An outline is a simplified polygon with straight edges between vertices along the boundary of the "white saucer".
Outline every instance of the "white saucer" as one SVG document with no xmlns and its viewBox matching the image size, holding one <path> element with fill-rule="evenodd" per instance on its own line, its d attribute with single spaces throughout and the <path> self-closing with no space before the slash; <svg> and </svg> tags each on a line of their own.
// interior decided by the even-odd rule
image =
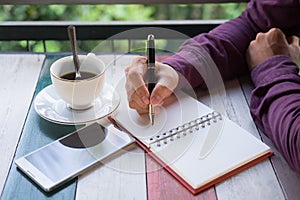
<svg viewBox="0 0 300 200">
<path fill-rule="evenodd" d="M 113 87 L 109 85 L 105 84 L 100 96 L 94 101 L 94 106 L 86 110 L 80 111 L 73 110 L 69 109 L 64 101 L 58 97 L 58 96 L 53 85 L 48 86 L 38 93 L 34 101 L 34 107 L 37 113 L 43 118 L 47 120 L 55 123 L 68 125 L 85 124 L 85 123 L 95 121 L 105 117 L 112 113 L 118 106 L 120 102 L 120 97 Z"/>
</svg>

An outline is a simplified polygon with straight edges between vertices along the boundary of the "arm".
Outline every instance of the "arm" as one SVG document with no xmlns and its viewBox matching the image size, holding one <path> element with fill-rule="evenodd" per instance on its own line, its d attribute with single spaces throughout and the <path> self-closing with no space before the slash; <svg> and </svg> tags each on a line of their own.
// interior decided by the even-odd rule
<svg viewBox="0 0 300 200">
<path fill-rule="evenodd" d="M 224 80 L 228 80 L 247 73 L 248 71 L 245 56 L 249 43 L 253 40 L 258 32 L 265 32 L 273 27 L 277 27 L 281 29 L 286 33 L 296 35 L 300 35 L 300 20 L 290 20 L 292 19 L 300 19 L 300 3 L 290 0 L 276 0 L 270 1 L 253 0 L 248 5 L 247 9 L 237 18 L 229 21 L 219 26 L 213 30 L 211 32 L 199 35 L 189 40 L 182 45 L 178 53 L 162 62 L 171 66 L 188 80 L 193 87 L 201 86 L 202 87 L 206 87 L 202 77 L 199 72 L 203 66 L 190 62 L 190 52 L 192 48 L 195 52 L 202 47 L 207 51 L 218 68 L 223 79 Z M 204 60 L 208 58 L 203 57 Z"/>
<path fill-rule="evenodd" d="M 282 29 L 287 33 L 291 33 L 295 35 L 300 35 L 300 20 L 292 20 L 300 18 L 300 3 L 292 0 L 252 0 L 245 11 L 240 17 L 229 21 L 219 26 L 208 33 L 199 35 L 187 41 L 181 47 L 178 53 L 172 56 L 160 63 L 155 64 L 159 71 L 165 71 L 169 73 L 162 73 L 158 78 L 158 84 L 154 89 L 150 97 L 143 80 L 144 75 L 138 67 L 143 65 L 136 65 L 137 59 L 133 61 L 132 65 L 127 68 L 127 81 L 126 85 L 127 89 L 128 99 L 130 103 L 130 107 L 135 109 L 141 113 L 144 113 L 150 101 L 154 105 L 163 103 L 161 102 L 170 95 L 175 87 L 180 88 L 187 83 L 186 80 L 190 83 L 192 87 L 201 87 L 206 88 L 206 83 L 202 77 L 213 82 L 215 77 L 205 76 L 206 71 L 216 64 L 216 69 L 211 72 L 220 72 L 224 81 L 239 76 L 248 72 L 245 57 L 246 50 L 251 40 L 253 40 L 258 32 L 268 30 L 272 27 L 278 27 Z M 165 74 L 172 74 L 166 77 Z M 164 83 L 172 83 L 167 85 Z M 179 76 L 175 75 L 177 72 Z M 142 80 L 136 82 L 135 80 Z"/>
<path fill-rule="evenodd" d="M 252 93 L 250 107 L 252 116 L 255 122 L 258 126 L 272 141 L 290 165 L 300 173 L 300 126 L 299 128 L 300 120 L 300 78 L 298 75 L 298 68 L 295 63 L 291 61 L 291 59 L 285 56 L 275 56 L 263 63 L 252 73 L 252 77 L 256 85 L 255 89 Z"/>
<path fill-rule="evenodd" d="M 249 66 L 253 70 L 251 74 L 252 79 L 256 88 L 252 91 L 250 103 L 250 109 L 252 117 L 257 125 L 272 141 L 287 161 L 291 167 L 300 172 L 300 125 L 300 80 L 298 67 L 295 62 L 299 54 L 298 38 L 294 37 L 286 40 L 284 34 L 277 29 L 273 29 L 265 34 L 258 34 L 256 40 L 250 43 L 249 49 L 247 55 Z"/>
</svg>

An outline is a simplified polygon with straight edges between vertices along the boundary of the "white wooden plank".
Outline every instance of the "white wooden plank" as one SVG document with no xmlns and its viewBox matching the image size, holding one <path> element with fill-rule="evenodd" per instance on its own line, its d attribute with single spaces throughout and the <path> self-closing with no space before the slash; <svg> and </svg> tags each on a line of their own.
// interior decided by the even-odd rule
<svg viewBox="0 0 300 200">
<path fill-rule="evenodd" d="M 248 199 L 265 200 L 284 199 L 284 196 L 273 169 L 269 159 L 252 167 L 217 185 L 216 188 L 217 195 L 219 200 L 238 200 L 242 199 L 244 200 Z M 225 84 L 226 90 L 226 99 L 220 99 L 219 102 L 225 105 L 226 110 L 226 114 L 230 119 L 234 121 L 239 125 L 257 137 L 260 138 L 260 137 L 253 121 L 250 115 L 249 107 L 237 80 L 233 80 Z M 205 103 L 209 105 L 210 103 L 210 96 L 201 95 L 200 99 Z"/>
<path fill-rule="evenodd" d="M 44 55 L 36 54 L 0 54 L 0 73 L 2 78 L 0 80 L 0 120 L 0 150 L 1 154 L 0 159 L 0 193 L 2 192 L 8 172 L 12 162 L 13 157 L 27 114 L 35 89 L 39 75 L 44 59 Z"/>
<path fill-rule="evenodd" d="M 287 199 L 295 199 L 299 198 L 300 194 L 299 186 L 300 180 L 300 174 L 290 168 L 288 164 L 281 154 L 276 148 L 275 146 L 269 138 L 263 133 L 261 133 L 262 140 L 267 144 L 273 149 L 275 154 L 271 159 L 272 164 L 280 183 L 285 195 L 286 200 Z M 241 77 L 240 80 L 245 96 L 249 105 L 250 99 L 250 94 L 254 87 L 251 81 L 250 77 Z"/>
<path fill-rule="evenodd" d="M 146 177 L 145 172 L 145 158 L 144 151 L 135 144 L 120 152 L 112 158 L 107 160 L 102 164 L 95 167 L 88 172 L 81 176 L 79 178 L 76 195 L 76 200 L 97 199 L 97 200 L 116 199 L 138 199 L 140 200 L 147 199 Z"/>
<path fill-rule="evenodd" d="M 113 158 L 107 160 L 103 163 L 93 168 L 86 173 L 79 177 L 76 194 L 76 200 L 97 199 L 142 199 L 140 200 L 147 199 L 147 193 L 145 168 L 145 155 L 144 151 L 134 144 L 131 148 L 127 148 L 126 151 L 122 151 L 114 156 Z M 124 70 L 126 66 L 128 66 L 136 55 L 117 55 L 113 56 L 105 55 L 99 55 L 99 57 L 108 67 L 106 74 L 106 82 L 114 86 L 125 84 Z M 100 123 L 108 123 L 104 120 L 101 120 Z"/>
</svg>

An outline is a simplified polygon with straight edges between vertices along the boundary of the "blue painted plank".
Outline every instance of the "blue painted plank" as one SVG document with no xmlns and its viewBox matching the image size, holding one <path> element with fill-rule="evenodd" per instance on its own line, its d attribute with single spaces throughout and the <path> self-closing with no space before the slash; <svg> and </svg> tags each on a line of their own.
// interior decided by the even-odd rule
<svg viewBox="0 0 300 200">
<path fill-rule="evenodd" d="M 15 164 L 13 163 L 10 171 L 3 191 L 1 196 L 1 200 L 7 200 L 20 199 L 24 200 L 28 199 L 32 200 L 49 199 L 53 200 L 66 199 L 75 199 L 76 184 L 76 180 L 71 181 L 65 185 L 49 193 L 43 191 L 17 168 Z M 55 124 L 47 121 L 41 118 L 35 111 L 32 104 L 31 106 L 23 129 L 23 130 L 15 156 L 15 159 L 20 157 L 59 138 L 75 130 L 76 126 L 68 126 Z M 39 92 L 45 87 L 52 83 L 49 74 L 49 67 L 54 61 L 61 56 L 55 55 L 47 55 L 45 59 L 34 96 Z"/>
</svg>

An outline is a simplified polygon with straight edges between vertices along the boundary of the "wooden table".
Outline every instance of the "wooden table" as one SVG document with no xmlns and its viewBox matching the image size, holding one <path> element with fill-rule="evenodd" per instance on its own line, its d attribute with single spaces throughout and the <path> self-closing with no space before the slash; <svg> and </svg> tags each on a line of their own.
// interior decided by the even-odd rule
<svg viewBox="0 0 300 200">
<path fill-rule="evenodd" d="M 162 169 L 135 144 L 127 148 L 125 153 L 121 153 L 114 157 L 93 167 L 77 179 L 71 181 L 62 187 L 50 193 L 45 193 L 41 190 L 17 169 L 14 163 L 14 159 L 24 155 L 74 130 L 75 126 L 60 125 L 49 122 L 41 118 L 35 111 L 32 105 L 33 98 L 45 87 L 50 84 L 49 68 L 50 64 L 63 55 L 39 54 L 0 54 L 0 71 L 2 76 L 0 87 L 1 102 L 0 113 L 1 120 L 0 125 L 0 188 L 1 200 L 24 199 L 36 200 L 43 199 L 74 199 L 78 200 L 119 199 L 136 199 L 140 200 L 147 199 L 222 199 L 238 200 L 253 199 L 257 200 L 294 199 L 300 199 L 300 175 L 291 170 L 267 138 L 258 131 L 251 118 L 249 111 L 249 98 L 252 87 L 251 81 L 246 77 L 225 83 L 226 89 L 226 99 L 219 102 L 225 105 L 228 117 L 272 147 L 276 154 L 272 158 L 250 168 L 203 192 L 195 197 L 179 184 L 175 179 Z M 123 73 L 123 68 L 130 63 L 134 55 L 123 55 L 111 63 L 117 55 L 104 55 L 103 59 L 112 64 L 111 77 L 116 73 Z M 210 97 L 206 92 L 198 92 L 199 99 L 209 105 Z"/>
</svg>

